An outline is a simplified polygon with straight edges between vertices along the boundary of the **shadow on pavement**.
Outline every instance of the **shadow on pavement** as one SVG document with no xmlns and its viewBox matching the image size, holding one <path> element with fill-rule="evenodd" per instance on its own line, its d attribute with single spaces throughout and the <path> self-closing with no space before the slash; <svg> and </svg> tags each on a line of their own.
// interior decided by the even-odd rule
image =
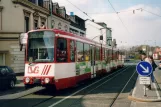
<svg viewBox="0 0 161 107">
<path fill-rule="evenodd" d="M 119 93 L 125 85 L 129 78 L 132 74 L 134 72 L 135 66 L 132 67 L 127 69 L 125 72 L 120 74 L 119 76 L 115 77 L 108 82 L 105 83 L 99 87 L 96 87 L 101 84 L 105 81 L 111 79 L 109 78 L 113 77 L 112 75 L 103 80 L 102 80 L 99 82 L 90 87 L 86 88 L 86 89 L 81 91 L 65 100 L 60 106 L 59 104 L 55 107 L 84 107 L 85 105 L 88 106 L 97 106 L 98 104 L 98 107 L 105 106 L 109 106 L 112 99 L 113 100 L 114 100 L 118 92 Z M 55 92 L 47 90 L 48 89 L 43 89 L 34 93 L 33 94 L 28 96 L 24 96 L 23 98 L 19 98 L 14 100 L 9 101 L 7 100 L 0 100 L 0 107 L 11 107 L 9 106 L 18 107 L 46 107 L 55 103 L 66 97 L 87 86 L 99 80 L 101 78 L 97 78 L 89 81 L 87 81 L 73 88 L 66 89 L 59 91 L 55 91 Z M 134 76 L 131 80 L 125 89 L 122 93 L 130 93 L 134 86 L 137 78 L 137 74 L 136 72 Z M 118 100 L 127 99 L 127 96 L 123 96 L 125 97 L 118 98 Z M 23 89 L 25 88 L 21 87 L 18 87 L 18 90 L 22 88 Z"/>
</svg>

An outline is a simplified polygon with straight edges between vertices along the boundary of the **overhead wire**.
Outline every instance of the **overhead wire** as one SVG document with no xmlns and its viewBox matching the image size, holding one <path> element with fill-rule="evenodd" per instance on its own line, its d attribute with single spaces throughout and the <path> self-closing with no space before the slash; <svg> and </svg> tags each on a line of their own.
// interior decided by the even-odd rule
<svg viewBox="0 0 161 107">
<path fill-rule="evenodd" d="M 100 13 L 102 12 L 96 13 L 87 13 L 90 14 L 100 14 L 111 13 L 115 13 L 119 14 L 120 13 L 132 11 L 139 10 L 141 8 L 136 9 L 125 10 L 114 12 L 104 12 Z"/>
<path fill-rule="evenodd" d="M 72 5 L 83 13 L 87 16 L 93 20 L 94 19 L 85 12 L 79 8 L 71 2 L 69 0 L 65 0 L 68 2 Z M 100 30 L 102 29 L 98 28 L 97 27 L 90 24 L 87 24 L 99 30 Z M 107 32 L 105 32 L 101 35 L 103 35 Z"/>
<path fill-rule="evenodd" d="M 129 34 L 130 34 L 129 30 L 128 29 L 125 25 L 123 21 L 120 17 L 115 9 L 110 1 L 108 0 L 109 3 L 117 15 L 119 19 Z"/>
<path fill-rule="evenodd" d="M 79 10 L 84 14 L 90 18 L 92 19 L 94 19 L 90 16 L 85 12 L 79 8 L 71 2 L 69 0 L 65 0 L 68 2 L 72 5 Z"/>
<path fill-rule="evenodd" d="M 156 16 L 161 17 L 161 15 L 159 15 L 155 13 L 149 11 L 142 8 L 141 9 L 147 12 Z"/>
</svg>

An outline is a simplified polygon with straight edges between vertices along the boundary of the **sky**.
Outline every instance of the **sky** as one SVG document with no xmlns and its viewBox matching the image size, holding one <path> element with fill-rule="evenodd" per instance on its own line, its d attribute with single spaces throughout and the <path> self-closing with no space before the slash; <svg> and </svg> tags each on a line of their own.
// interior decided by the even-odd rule
<svg viewBox="0 0 161 107">
<path fill-rule="evenodd" d="M 113 39 L 116 39 L 118 46 L 126 46 L 141 45 L 146 44 L 156 46 L 154 45 L 161 46 L 161 17 L 157 16 L 156 16 L 145 11 L 137 10 L 136 9 L 135 14 L 133 14 L 133 10 L 135 9 L 142 8 L 153 13 L 157 14 L 161 16 L 161 0 L 110 0 L 111 3 L 116 11 L 119 12 L 118 17 L 109 3 L 108 0 L 53 0 L 53 2 L 58 2 L 60 7 L 61 6 L 65 6 L 67 13 L 70 14 L 70 12 L 74 12 L 74 14 L 79 16 L 84 19 L 94 19 L 96 23 L 97 22 L 104 22 L 106 23 L 108 27 L 112 28 L 112 35 Z M 78 7 L 83 11 L 87 13 L 90 17 L 86 16 L 85 14 L 75 7 L 68 2 L 69 1 Z M 121 18 L 122 22 L 120 21 L 119 17 Z"/>
</svg>

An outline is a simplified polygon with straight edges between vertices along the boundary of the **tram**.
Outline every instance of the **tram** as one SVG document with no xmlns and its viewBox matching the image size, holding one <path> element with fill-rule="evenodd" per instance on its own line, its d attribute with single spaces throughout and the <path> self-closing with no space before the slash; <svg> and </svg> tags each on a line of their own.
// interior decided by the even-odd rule
<svg viewBox="0 0 161 107">
<path fill-rule="evenodd" d="M 79 83 L 85 80 L 87 80 L 100 76 L 102 76 L 111 71 L 113 71 L 118 68 L 123 67 L 124 64 L 122 60 L 119 59 L 120 53 L 117 49 L 113 49 L 112 47 L 107 47 L 106 45 L 102 45 L 89 39 L 72 34 L 71 33 L 56 29 L 36 29 L 38 30 L 33 30 L 26 33 L 27 39 L 25 48 L 25 69 L 24 78 L 23 80 L 26 88 L 28 88 L 32 87 L 36 85 L 43 86 L 48 88 L 51 86 L 55 87 L 58 90 L 64 89 L 66 88 L 73 87 Z M 21 41 L 20 39 L 20 44 L 22 45 Z"/>
</svg>

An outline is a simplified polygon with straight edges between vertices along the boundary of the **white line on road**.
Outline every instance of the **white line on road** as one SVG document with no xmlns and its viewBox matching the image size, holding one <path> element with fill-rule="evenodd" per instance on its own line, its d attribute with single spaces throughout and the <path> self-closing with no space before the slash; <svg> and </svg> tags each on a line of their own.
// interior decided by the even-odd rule
<svg viewBox="0 0 161 107">
<path fill-rule="evenodd" d="M 158 99 L 161 99 L 160 95 L 158 91 L 155 83 L 152 83 L 156 91 L 156 92 Z"/>
<path fill-rule="evenodd" d="M 87 88 L 93 85 L 106 78 L 117 73 L 118 72 L 122 70 L 121 68 L 120 70 L 119 70 L 116 72 L 112 74 L 108 75 L 108 76 L 101 79 L 100 80 L 93 83 L 83 88 L 68 96 L 56 102 L 49 106 L 49 107 L 53 107 L 67 99 L 74 95 Z M 126 68 L 122 71 L 124 71 L 129 68 L 130 68 L 130 66 Z M 101 86 L 103 84 L 102 82 Z M 113 77 L 114 78 L 116 75 Z M 121 73 L 122 73 L 122 72 L 121 71 Z M 120 74 L 120 73 L 119 72 L 119 74 Z M 106 82 L 107 82 L 107 81 L 106 80 Z M 100 85 L 99 84 L 99 86 L 100 86 Z M 97 87 L 98 87 L 98 86 L 97 85 Z"/>
<path fill-rule="evenodd" d="M 133 90 L 132 95 L 134 98 L 134 95 L 136 91 L 136 87 L 139 77 L 139 75 L 135 84 L 134 90 Z"/>
<path fill-rule="evenodd" d="M 135 73 L 136 73 L 134 69 L 134 72 L 124 87 L 120 93 L 122 93 L 132 78 Z"/>
</svg>

